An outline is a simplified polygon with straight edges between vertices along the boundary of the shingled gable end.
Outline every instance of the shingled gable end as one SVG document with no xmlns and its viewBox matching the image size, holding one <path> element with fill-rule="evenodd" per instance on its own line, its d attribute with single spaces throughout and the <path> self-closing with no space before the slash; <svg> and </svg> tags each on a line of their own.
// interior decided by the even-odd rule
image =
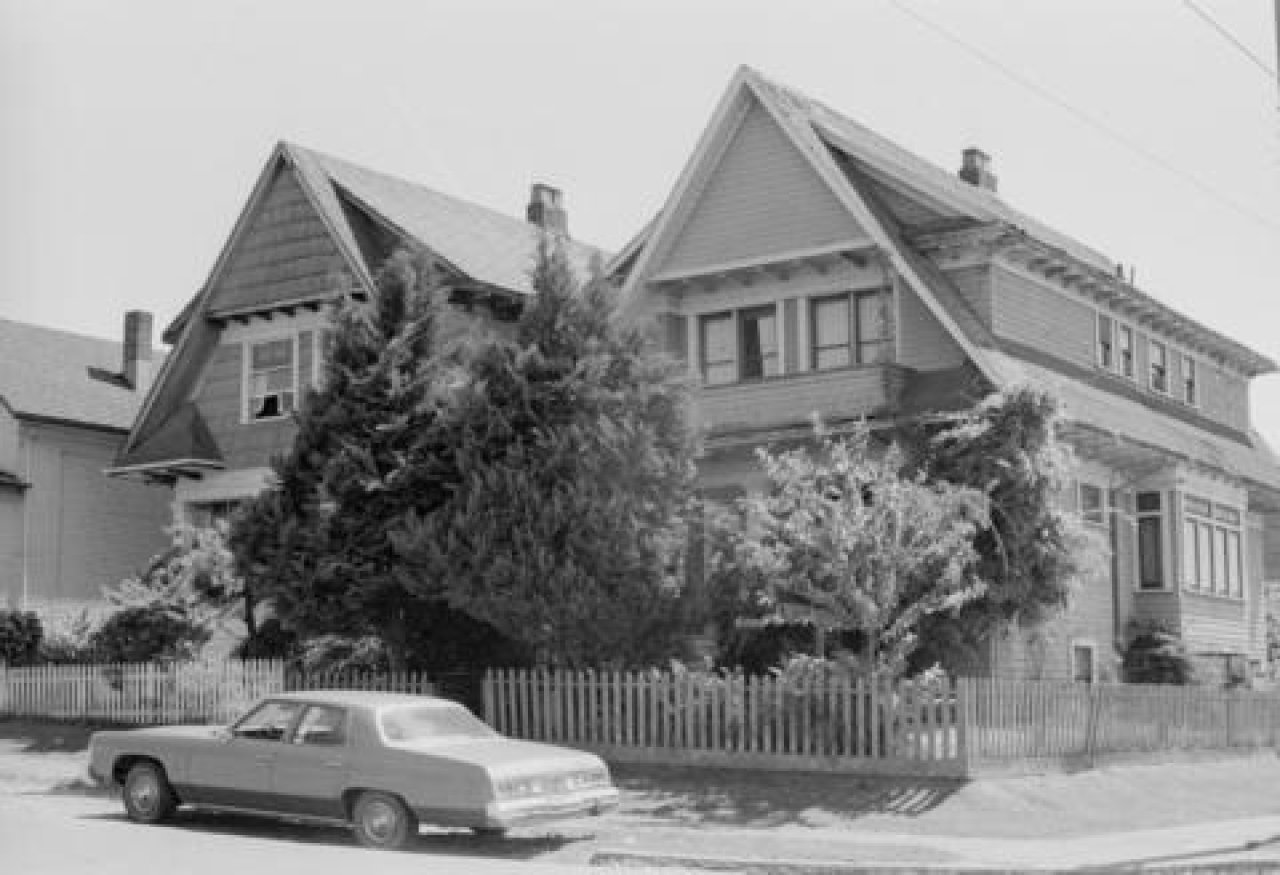
<svg viewBox="0 0 1280 875">
<path fill-rule="evenodd" d="M 1207 670 L 1227 674 L 1266 655 L 1261 583 L 1280 574 L 1263 563 L 1280 536 L 1280 465 L 1249 424 L 1248 380 L 1276 369 L 1269 359 L 1173 310 L 1125 281 L 1103 255 L 1006 204 L 996 193 L 991 159 L 974 149 L 966 157 L 968 181 L 930 164 L 812 99 L 743 67 L 736 74 L 661 211 L 608 268 L 623 284 L 628 313 L 656 321 L 669 352 L 685 360 L 695 386 L 694 414 L 708 433 L 699 475 L 710 494 L 731 495 L 761 483 L 749 449 L 771 439 L 803 439 L 815 411 L 832 425 L 857 419 L 890 422 L 913 416 L 943 416 L 996 389 L 1028 383 L 1051 390 L 1064 404 L 1063 432 L 1080 460 L 1077 482 L 1067 497 L 1113 546 L 1111 567 L 1100 578 L 1082 581 L 1077 598 L 1062 621 L 1029 637 L 1015 630 L 993 645 L 983 668 L 991 673 L 1086 678 L 1115 678 L 1118 643 L 1129 620 L 1161 620 L 1180 632 Z"/>
<path fill-rule="evenodd" d="M 522 298 L 531 292 L 529 274 L 543 227 L 286 142 L 273 151 L 206 282 L 164 334 L 175 346 L 140 411 L 111 472 L 117 476 L 164 482 L 173 486 L 175 517 L 198 524 L 222 517 L 269 482 L 271 457 L 290 448 L 295 430 L 292 416 L 320 375 L 322 338 L 333 303 L 347 297 L 368 298 L 379 266 L 397 248 L 404 246 L 427 250 L 441 270 L 451 299 L 499 330 L 517 314 Z M 567 253 L 582 277 L 604 253 L 566 238 Z M 564 237 L 564 216 L 559 191 L 539 184 L 534 195 L 555 201 L 557 226 L 546 230 Z"/>
</svg>

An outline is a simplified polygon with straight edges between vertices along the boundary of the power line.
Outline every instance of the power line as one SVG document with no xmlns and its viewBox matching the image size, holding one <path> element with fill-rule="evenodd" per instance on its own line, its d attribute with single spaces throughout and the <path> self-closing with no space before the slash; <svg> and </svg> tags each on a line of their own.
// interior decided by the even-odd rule
<svg viewBox="0 0 1280 875">
<path fill-rule="evenodd" d="M 1277 77 L 1277 72 L 1269 66 L 1248 47 L 1192 0 L 1183 0 L 1184 5 L 1192 11 L 1220 35 L 1235 47 L 1265 73 L 1272 78 Z"/>
<path fill-rule="evenodd" d="M 994 57 L 909 7 L 901 0 L 889 0 L 894 7 L 920 24 L 992 67 L 1017 84 L 1067 113 L 1079 121 L 1139 156 L 1187 182 L 1214 200 L 1245 218 L 1279 232 L 1280 224 L 1219 191 L 1201 178 L 1178 167 L 1132 138 L 1120 133 L 1004 64 Z"/>
</svg>

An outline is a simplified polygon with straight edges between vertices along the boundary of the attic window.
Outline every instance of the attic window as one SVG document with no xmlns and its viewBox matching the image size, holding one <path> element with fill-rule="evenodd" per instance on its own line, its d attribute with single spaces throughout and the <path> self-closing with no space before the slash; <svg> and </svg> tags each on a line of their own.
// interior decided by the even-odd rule
<svg viewBox="0 0 1280 875">
<path fill-rule="evenodd" d="M 252 421 L 270 420 L 286 416 L 294 410 L 296 397 L 295 338 L 286 338 L 251 344 L 249 351 L 249 363 L 247 385 L 247 420 Z"/>
</svg>

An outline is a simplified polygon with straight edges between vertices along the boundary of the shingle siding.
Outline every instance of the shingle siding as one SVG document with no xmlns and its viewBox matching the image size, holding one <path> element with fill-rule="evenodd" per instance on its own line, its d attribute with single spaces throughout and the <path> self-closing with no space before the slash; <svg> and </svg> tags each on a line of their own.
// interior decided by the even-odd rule
<svg viewBox="0 0 1280 875">
<path fill-rule="evenodd" d="M 1086 305 L 1054 292 L 1037 282 L 999 266 L 992 268 L 992 329 L 998 336 L 1033 348 L 1079 366 L 1093 367 L 1095 359 L 1095 334 L 1094 311 Z"/>
<path fill-rule="evenodd" d="M 823 246 L 866 236 L 806 160 L 762 107 L 753 105 L 707 181 L 697 202 L 658 272 L 677 271 Z"/>
</svg>

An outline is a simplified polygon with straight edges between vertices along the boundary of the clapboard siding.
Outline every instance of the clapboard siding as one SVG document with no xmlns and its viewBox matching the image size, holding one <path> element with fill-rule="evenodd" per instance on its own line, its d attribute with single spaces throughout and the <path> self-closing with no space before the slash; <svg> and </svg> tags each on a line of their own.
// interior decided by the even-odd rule
<svg viewBox="0 0 1280 875">
<path fill-rule="evenodd" d="M 1182 594 L 1182 624 L 1183 634 L 1189 650 L 1198 653 L 1245 653 L 1249 639 L 1246 617 L 1246 607 L 1244 601 L 1204 595 L 1184 590 Z"/>
<path fill-rule="evenodd" d="M 238 310 L 337 291 L 345 283 L 346 269 L 345 262 L 319 215 L 310 203 L 290 168 L 281 166 L 276 172 L 270 188 L 231 252 L 213 294 L 209 310 L 213 313 Z"/>
<path fill-rule="evenodd" d="M 901 369 L 890 365 L 878 365 L 798 374 L 724 386 L 704 387 L 695 393 L 694 413 L 695 425 L 708 427 L 717 431 L 803 423 L 816 411 L 828 419 L 837 419 L 881 412 L 895 404 L 903 382 Z"/>
<path fill-rule="evenodd" d="M 822 246 L 866 237 L 826 185 L 762 107 L 753 105 L 702 189 L 659 272 L 684 270 Z"/>
<path fill-rule="evenodd" d="M 944 270 L 945 275 L 954 287 L 984 325 L 991 327 L 993 316 L 991 281 L 991 271 L 989 265 L 978 265 L 969 267 Z"/>
<path fill-rule="evenodd" d="M 936 319 L 914 291 L 905 284 L 898 284 L 898 361 L 905 366 L 920 370 L 942 370 L 960 366 L 966 359 L 964 353 L 950 334 Z"/>
<path fill-rule="evenodd" d="M 999 266 L 993 266 L 991 275 L 992 329 L 998 336 L 1030 347 L 1079 366 L 1091 368 L 1094 364 L 1095 317 L 1092 308 L 1053 291 L 1040 283 Z"/>
<path fill-rule="evenodd" d="M 266 466 L 275 454 L 287 451 L 297 430 L 290 419 L 250 423 L 242 423 L 242 386 L 243 346 L 238 343 L 222 343 L 215 351 L 206 366 L 198 393 L 195 400 L 208 427 L 222 453 L 228 470 Z"/>
</svg>

